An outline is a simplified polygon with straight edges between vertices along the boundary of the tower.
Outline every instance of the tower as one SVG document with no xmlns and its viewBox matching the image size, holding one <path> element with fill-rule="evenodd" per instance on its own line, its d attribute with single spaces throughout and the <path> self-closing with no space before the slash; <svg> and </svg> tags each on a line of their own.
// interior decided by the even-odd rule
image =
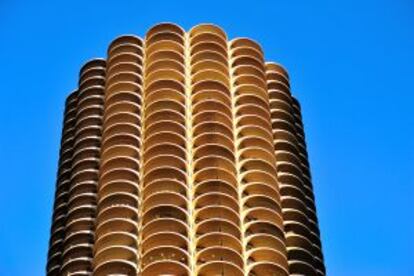
<svg viewBox="0 0 414 276">
<path fill-rule="evenodd" d="M 82 67 L 77 90 L 68 97 L 66 104 L 47 269 L 48 275 L 66 275 L 90 273 L 97 275 L 119 274 L 124 275 L 325 275 L 318 225 L 299 103 L 290 93 L 289 77 L 284 68 L 275 63 L 265 62 L 263 50 L 255 41 L 245 38 L 228 39 L 223 30 L 211 24 L 197 25 L 187 32 L 177 25 L 164 23 L 152 27 L 143 39 L 130 35 L 118 37 L 109 45 L 106 59 L 91 60 Z"/>
</svg>

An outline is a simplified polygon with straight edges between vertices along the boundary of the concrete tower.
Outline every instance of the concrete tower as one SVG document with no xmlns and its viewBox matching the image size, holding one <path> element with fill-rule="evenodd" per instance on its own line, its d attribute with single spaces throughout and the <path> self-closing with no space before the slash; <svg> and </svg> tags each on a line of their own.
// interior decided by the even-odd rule
<svg viewBox="0 0 414 276">
<path fill-rule="evenodd" d="M 47 267 L 47 275 L 270 275 L 325 275 L 321 245 L 299 102 L 291 96 L 288 73 L 280 65 L 265 61 L 262 49 L 255 41 L 245 38 L 228 39 L 223 30 L 211 24 L 201 24 L 186 32 L 176 24 L 164 23 L 150 28 L 144 39 L 129 35 L 118 37 L 109 46 L 106 59 L 93 59 L 81 68 L 78 89 L 69 95 L 66 102 Z"/>
</svg>

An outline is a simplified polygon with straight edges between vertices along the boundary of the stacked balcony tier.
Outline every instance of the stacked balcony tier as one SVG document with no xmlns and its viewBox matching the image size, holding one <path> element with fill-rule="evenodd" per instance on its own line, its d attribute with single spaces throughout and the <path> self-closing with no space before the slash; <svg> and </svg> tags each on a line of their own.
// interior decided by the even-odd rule
<svg viewBox="0 0 414 276">
<path fill-rule="evenodd" d="M 188 194 L 188 172 L 186 126 L 185 62 L 185 32 L 180 28 L 171 24 L 164 24 L 156 26 L 148 31 L 145 40 L 145 77 L 144 98 L 145 102 L 143 156 L 143 180 L 142 202 L 141 241 L 140 245 L 141 255 L 141 275 L 145 276 L 156 275 L 189 275 L 190 271 L 189 241 L 190 231 L 188 226 L 190 221 Z"/>
<path fill-rule="evenodd" d="M 94 275 L 135 275 L 138 270 L 138 246 L 137 242 L 138 234 L 139 193 L 140 173 L 142 82 L 142 67 L 143 51 L 142 42 L 139 38 L 132 36 L 123 36 L 114 40 L 108 48 L 107 71 L 107 77 L 105 91 L 105 106 L 102 139 L 101 161 L 98 194 L 98 210 L 95 233 L 96 238 L 94 250 Z"/>
<path fill-rule="evenodd" d="M 92 264 L 94 237 L 94 231 L 97 203 L 97 189 L 100 159 L 100 151 L 102 128 L 103 106 L 103 99 L 105 80 L 105 61 L 101 59 L 95 59 L 86 63 L 82 68 L 80 72 L 78 97 L 74 141 L 74 147 L 71 171 L 71 181 L 68 196 L 68 210 L 65 228 L 65 235 L 63 257 L 63 261 L 61 271 L 61 275 L 78 275 L 92 273 Z"/>
<path fill-rule="evenodd" d="M 230 64 L 232 72 L 232 81 L 234 104 L 233 111 L 235 115 L 236 125 L 237 148 L 240 174 L 239 183 L 243 192 L 241 200 L 243 209 L 242 219 L 247 261 L 246 272 L 250 275 L 288 275 L 288 264 L 287 259 L 278 181 L 277 176 L 276 159 L 273 144 L 271 117 L 269 106 L 269 99 L 267 91 L 265 70 L 262 50 L 253 40 L 241 38 L 232 40 L 229 45 L 230 51 Z"/>
<path fill-rule="evenodd" d="M 323 260 L 323 256 L 321 247 L 320 234 L 316 212 L 315 201 L 312 184 L 307 152 L 305 138 L 304 129 L 302 119 L 300 104 L 296 98 L 292 97 L 292 103 L 294 120 L 295 122 L 296 136 L 298 144 L 300 163 L 302 170 L 302 179 L 304 186 L 305 200 L 306 202 L 309 225 L 311 232 L 311 241 L 313 245 L 314 266 L 318 275 L 325 275 L 325 268 Z"/>
<path fill-rule="evenodd" d="M 244 267 L 243 247 L 241 237 L 241 228 L 239 199 L 234 137 L 233 132 L 233 120 L 229 70 L 227 58 L 228 54 L 226 34 L 220 29 L 211 25 L 200 25 L 189 31 L 189 49 L 191 73 L 191 108 L 193 144 L 192 152 L 193 162 L 193 198 L 194 212 L 193 217 L 195 225 L 195 269 L 196 275 L 243 275 Z"/>
<path fill-rule="evenodd" d="M 276 155 L 277 175 L 280 184 L 280 188 L 282 199 L 282 204 L 290 272 L 292 274 L 316 275 L 313 259 L 313 247 L 311 239 L 311 232 L 309 226 L 309 220 L 306 202 L 306 197 L 302 174 L 301 160 L 299 156 L 298 143 L 296 136 L 295 120 L 293 115 L 292 104 L 288 75 L 282 67 L 274 63 L 268 63 L 266 67 L 267 69 L 267 83 L 270 100 L 270 108 L 272 116 L 272 125 Z"/>
<path fill-rule="evenodd" d="M 65 226 L 68 208 L 67 207 L 68 197 L 71 180 L 70 178 L 71 174 L 73 151 L 77 107 L 78 95 L 78 91 L 74 91 L 67 97 L 64 114 L 62 135 L 60 149 L 56 188 L 53 213 L 47 265 L 46 271 L 48 276 L 60 275 L 60 272 L 62 264 L 62 255 L 64 248 L 65 230 Z"/>
</svg>

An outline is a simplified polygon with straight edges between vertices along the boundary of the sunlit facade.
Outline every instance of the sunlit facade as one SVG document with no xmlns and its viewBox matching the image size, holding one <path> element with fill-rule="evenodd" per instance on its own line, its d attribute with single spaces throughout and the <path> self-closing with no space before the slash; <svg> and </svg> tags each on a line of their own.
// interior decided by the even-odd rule
<svg viewBox="0 0 414 276">
<path fill-rule="evenodd" d="M 245 38 L 228 39 L 223 29 L 210 24 L 198 25 L 187 32 L 177 25 L 165 23 L 150 28 L 144 39 L 130 35 L 118 37 L 109 45 L 106 59 L 92 59 L 81 68 L 78 87 L 66 100 L 47 268 L 47 275 L 292 275 L 325 275 L 315 204 L 299 103 L 291 94 L 288 74 L 279 64 L 265 61 L 262 49 L 255 41 Z"/>
</svg>

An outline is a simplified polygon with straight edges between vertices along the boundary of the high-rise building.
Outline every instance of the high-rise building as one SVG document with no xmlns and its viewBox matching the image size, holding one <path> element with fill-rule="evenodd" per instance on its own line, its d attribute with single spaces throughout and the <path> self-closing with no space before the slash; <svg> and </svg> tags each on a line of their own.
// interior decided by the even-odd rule
<svg viewBox="0 0 414 276">
<path fill-rule="evenodd" d="M 255 41 L 245 38 L 228 39 L 223 30 L 211 24 L 197 25 L 187 33 L 177 25 L 166 23 L 151 28 L 143 39 L 130 35 L 118 37 L 109 46 L 106 58 L 90 60 L 80 70 L 78 88 L 68 96 L 65 109 L 47 268 L 47 275 L 235 275 L 325 275 L 315 204 L 299 103 L 291 94 L 288 74 L 279 64 L 265 61 L 262 49 Z"/>
</svg>

